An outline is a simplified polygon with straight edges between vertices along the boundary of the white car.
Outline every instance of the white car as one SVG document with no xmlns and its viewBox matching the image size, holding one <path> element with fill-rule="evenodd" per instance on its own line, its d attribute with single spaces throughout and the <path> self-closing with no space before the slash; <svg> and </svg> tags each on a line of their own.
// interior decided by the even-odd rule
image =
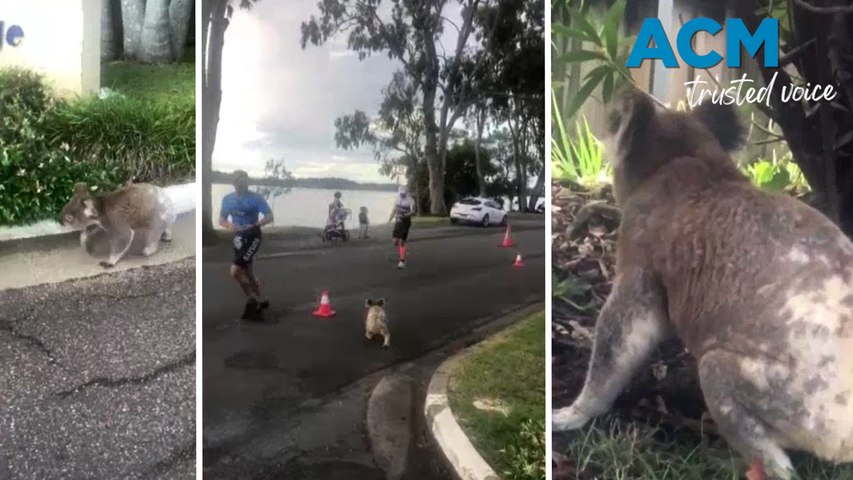
<svg viewBox="0 0 853 480">
<path fill-rule="evenodd" d="M 450 213 L 450 218 L 452 223 L 474 223 L 486 227 L 493 225 L 506 225 L 507 221 L 507 214 L 498 203 L 490 199 L 475 197 L 469 197 L 456 202 L 452 207 Z"/>
</svg>

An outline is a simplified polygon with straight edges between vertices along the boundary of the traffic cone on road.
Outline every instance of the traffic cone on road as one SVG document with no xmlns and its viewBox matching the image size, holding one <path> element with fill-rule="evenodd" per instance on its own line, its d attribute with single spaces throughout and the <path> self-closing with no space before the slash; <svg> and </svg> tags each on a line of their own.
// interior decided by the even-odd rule
<svg viewBox="0 0 853 480">
<path fill-rule="evenodd" d="M 500 247 L 505 248 L 510 248 L 515 246 L 515 245 L 511 236 L 511 228 L 509 224 L 508 223 L 506 230 L 504 238 L 500 246 Z"/>
<path fill-rule="evenodd" d="M 336 315 L 336 313 L 331 307 L 328 294 L 328 291 L 323 291 L 321 297 L 320 302 L 316 310 L 312 314 L 318 317 L 331 317 Z"/>
<path fill-rule="evenodd" d="M 518 268 L 522 267 L 525 265 L 523 263 L 521 254 L 519 253 L 517 256 L 513 265 L 513 267 Z"/>
</svg>

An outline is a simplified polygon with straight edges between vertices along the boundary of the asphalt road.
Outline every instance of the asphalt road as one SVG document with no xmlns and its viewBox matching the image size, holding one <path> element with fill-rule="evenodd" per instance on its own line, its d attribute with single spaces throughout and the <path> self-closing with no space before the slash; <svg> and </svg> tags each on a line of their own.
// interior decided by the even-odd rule
<svg viewBox="0 0 853 480">
<path fill-rule="evenodd" d="M 404 370 L 423 384 L 440 358 L 450 354 L 459 338 L 485 335 L 476 331 L 515 308 L 543 302 L 545 289 L 545 252 L 544 215 L 514 223 L 518 250 L 498 248 L 504 230 L 461 227 L 411 230 L 409 268 L 397 271 L 394 250 L 388 239 L 348 244 L 333 248 L 286 250 L 283 244 L 270 240 L 254 266 L 272 303 L 263 324 L 237 321 L 245 300 L 227 275 L 229 261 L 224 255 L 206 254 L 203 269 L 203 398 L 205 478 L 273 479 L 277 478 L 370 480 L 386 478 L 372 453 L 365 420 L 366 405 L 372 389 L 389 371 Z M 422 425 L 412 429 L 411 448 L 407 448 L 406 479 L 448 479 L 436 452 L 426 445 Z M 380 340 L 369 344 L 363 340 L 364 299 L 385 297 L 391 333 L 391 350 L 382 350 Z M 321 290 L 329 291 L 336 318 L 316 318 L 311 315 Z M 518 251 L 524 256 L 526 267 L 515 269 L 511 265 Z M 402 416 L 423 417 L 417 406 Z"/>
<path fill-rule="evenodd" d="M 4 480 L 29 479 L 195 479 L 195 258 L 191 258 L 172 263 L 0 292 L 0 478 Z"/>
</svg>

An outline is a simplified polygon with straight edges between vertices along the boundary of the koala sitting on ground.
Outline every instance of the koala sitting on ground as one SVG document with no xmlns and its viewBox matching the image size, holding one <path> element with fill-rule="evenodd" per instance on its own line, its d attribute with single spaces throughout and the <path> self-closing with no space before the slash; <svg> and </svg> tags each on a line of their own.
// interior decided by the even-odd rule
<svg viewBox="0 0 853 480">
<path fill-rule="evenodd" d="M 76 184 L 73 196 L 62 212 L 61 221 L 63 225 L 82 230 L 81 235 L 81 245 L 91 253 L 93 240 L 105 237 L 109 243 L 109 259 L 99 263 L 103 268 L 113 267 L 127 252 L 138 234 L 145 235 L 142 255 L 149 256 L 157 251 L 161 240 L 167 242 L 171 241 L 171 227 L 177 217 L 170 199 L 161 188 L 154 185 L 142 183 L 134 184 L 129 182 L 116 191 L 93 195 L 85 183 Z"/>
<path fill-rule="evenodd" d="M 744 131 L 733 108 L 706 103 L 691 112 L 661 111 L 645 93 L 626 91 L 609 122 L 615 148 L 607 149 L 614 167 L 614 194 L 623 212 L 618 243 L 614 288 L 598 318 L 591 360 L 582 391 L 571 405 L 553 413 L 554 432 L 576 429 L 607 410 L 653 349 L 670 335 L 677 335 L 697 362 L 700 382 L 706 404 L 722 436 L 749 462 L 748 479 L 790 479 L 795 473 L 785 449 L 805 451 L 834 463 L 853 462 L 853 243 L 824 215 L 792 197 L 758 190 L 736 167 L 730 154 L 742 145 Z"/>
</svg>

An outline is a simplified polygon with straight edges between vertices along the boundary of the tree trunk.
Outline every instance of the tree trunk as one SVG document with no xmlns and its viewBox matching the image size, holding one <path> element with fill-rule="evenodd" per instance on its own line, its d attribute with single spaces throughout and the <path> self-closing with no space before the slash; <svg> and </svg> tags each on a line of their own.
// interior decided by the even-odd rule
<svg viewBox="0 0 853 480">
<path fill-rule="evenodd" d="M 476 138 L 474 146 L 475 150 L 475 162 L 478 185 L 478 189 L 480 197 L 486 197 L 486 184 L 484 174 L 484 169 L 482 164 L 481 147 L 483 132 L 486 120 L 486 108 L 478 108 L 476 115 Z"/>
<path fill-rule="evenodd" d="M 423 112 L 425 128 L 425 154 L 428 168 L 429 178 L 428 184 L 430 199 L 430 208 L 429 212 L 433 215 L 447 215 L 447 210 L 444 198 L 444 176 L 439 149 L 439 140 L 440 130 L 435 117 L 435 102 L 440 69 L 432 31 L 429 27 L 424 27 L 424 40 L 426 63 L 429 71 L 425 73 L 422 85 L 423 93 Z"/>
<path fill-rule="evenodd" d="M 526 186 L 525 182 L 520 149 L 520 144 L 518 126 L 513 124 L 512 113 L 507 122 L 511 136 L 513 148 L 513 159 L 515 171 L 515 177 L 519 211 L 523 213 L 526 209 Z"/>
<path fill-rule="evenodd" d="M 203 11 L 203 15 L 209 15 L 203 19 L 203 23 L 209 21 L 209 25 L 203 30 L 203 36 L 208 42 L 204 47 L 207 51 L 203 58 L 207 62 L 204 66 L 204 80 L 202 98 L 202 192 L 203 239 L 209 238 L 209 234 L 213 232 L 212 215 L 212 155 L 215 145 L 222 94 L 221 88 L 222 56 L 224 44 L 224 37 L 229 21 L 226 15 L 228 0 L 213 0 L 202 3 L 209 4 L 209 10 Z"/>
<path fill-rule="evenodd" d="M 141 38 L 142 43 L 138 57 L 140 61 L 147 63 L 169 63 L 173 57 L 171 27 L 169 13 L 169 0 L 148 0 L 145 11 L 144 22 Z"/>
<path fill-rule="evenodd" d="M 194 3 L 193 0 L 172 0 L 169 8 L 170 28 L 172 53 L 174 61 L 179 62 L 184 58 L 184 50 L 187 43 L 187 38 L 192 20 L 192 15 Z"/>
<path fill-rule="evenodd" d="M 545 192 L 544 190 L 545 186 L 545 162 L 542 163 L 537 174 L 537 180 L 535 185 L 532 191 L 533 193 L 530 198 L 528 204 L 528 211 L 535 211 L 539 198 L 544 198 Z"/>
<path fill-rule="evenodd" d="M 848 236 L 853 237 L 853 154 L 850 150 L 850 144 L 842 141 L 844 135 L 853 129 L 853 117 L 850 113 L 853 103 L 849 87 L 846 92 L 839 90 L 838 95 L 832 102 L 840 104 L 830 116 L 826 105 L 818 105 L 820 115 L 807 115 L 800 102 L 783 102 L 778 94 L 771 96 L 772 118 L 780 127 L 791 151 L 794 161 L 802 170 L 815 196 L 812 204 L 835 219 Z M 838 59 L 840 51 L 845 53 L 852 59 L 849 35 L 837 36 L 836 31 L 847 31 L 840 22 L 833 24 L 833 20 L 840 21 L 839 16 L 819 15 L 796 8 L 791 12 L 798 43 L 813 38 L 819 41 L 814 44 L 823 44 L 823 50 L 830 50 L 823 55 L 831 59 Z M 798 60 L 797 69 L 808 83 L 828 84 L 819 78 L 827 74 L 826 65 L 817 61 L 817 56 L 807 53 Z M 755 13 L 759 5 L 754 1 L 734 2 L 735 15 L 743 19 L 748 28 L 753 32 L 761 20 Z M 792 81 L 786 70 L 762 68 L 765 52 L 761 49 L 755 59 L 766 85 L 778 71 L 777 85 L 786 85 Z M 853 69 L 853 59 L 844 65 L 837 64 L 833 66 L 836 73 Z M 843 86 L 848 82 L 837 76 L 827 83 Z M 827 32 L 831 32 L 830 43 L 826 43 Z M 846 149 L 835 147 L 835 143 L 846 145 Z M 832 139 L 827 137 L 835 131 Z"/>
<path fill-rule="evenodd" d="M 121 0 L 121 6 L 123 37 L 123 42 L 124 58 L 133 60 L 137 59 L 140 52 L 142 41 L 142 36 L 145 14 L 145 0 Z"/>
<path fill-rule="evenodd" d="M 116 59 L 118 54 L 116 45 L 113 19 L 112 0 L 102 0 L 101 25 L 101 61 L 108 62 Z"/>
</svg>

